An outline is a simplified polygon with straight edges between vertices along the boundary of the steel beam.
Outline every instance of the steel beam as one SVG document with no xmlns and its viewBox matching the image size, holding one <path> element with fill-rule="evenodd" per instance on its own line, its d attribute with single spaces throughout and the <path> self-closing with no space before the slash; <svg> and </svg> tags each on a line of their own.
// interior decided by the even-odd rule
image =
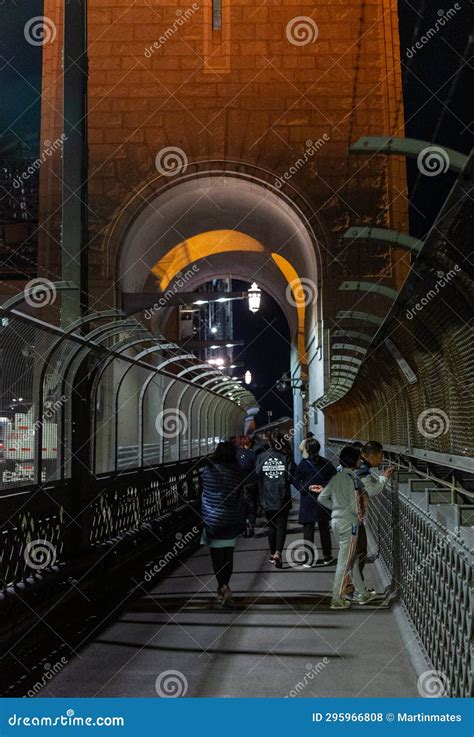
<svg viewBox="0 0 474 737">
<path fill-rule="evenodd" d="M 63 64 L 63 93 L 62 210 L 62 234 L 61 243 L 62 277 L 64 281 L 71 282 L 77 286 L 76 290 L 64 293 L 61 306 L 61 322 L 64 327 L 78 319 L 83 311 L 87 309 L 88 298 L 87 285 L 87 180 L 88 155 L 87 142 L 87 83 L 88 73 L 87 50 L 87 0 L 76 0 L 64 4 Z"/>
<path fill-rule="evenodd" d="M 338 291 L 355 291 L 378 294 L 386 297 L 392 300 L 396 299 L 398 295 L 398 291 L 375 282 L 355 281 L 345 281 L 339 286 Z"/>
<path fill-rule="evenodd" d="M 429 174 L 431 173 L 429 162 L 430 156 L 434 162 L 440 162 L 442 168 L 440 172 L 449 170 L 459 173 L 463 170 L 468 160 L 467 156 L 453 149 L 416 139 L 399 137 L 375 136 L 363 136 L 348 148 L 350 152 L 359 154 L 374 153 L 392 155 L 401 155 L 413 158 L 423 156 L 424 164 Z"/>
<path fill-rule="evenodd" d="M 372 314 L 358 311 L 354 311 L 348 310 L 347 311 L 341 310 L 336 313 L 335 320 L 341 320 L 345 319 L 358 320 L 371 323 L 380 326 L 383 322 L 383 318 Z"/>
<path fill-rule="evenodd" d="M 339 329 L 332 332 L 332 337 L 345 338 L 347 337 L 365 341 L 365 342 L 370 343 L 372 340 L 372 336 L 366 334 L 361 332 L 356 331 Z"/>
<path fill-rule="evenodd" d="M 368 349 L 354 344 L 348 343 L 334 343 L 332 346 L 332 351 L 339 350 L 347 351 L 347 350 L 363 354 L 363 355 L 367 354 Z"/>
<path fill-rule="evenodd" d="M 363 360 L 358 358 L 345 355 L 335 355 L 337 356 L 332 356 L 331 361 L 334 362 L 352 363 L 353 364 L 359 366 L 363 363 Z"/>
<path fill-rule="evenodd" d="M 405 249 L 413 253 L 418 254 L 424 244 L 423 240 L 414 238 L 404 233 L 394 230 L 372 227 L 351 227 L 343 234 L 343 241 L 366 240 L 387 243 L 397 248 Z"/>
</svg>

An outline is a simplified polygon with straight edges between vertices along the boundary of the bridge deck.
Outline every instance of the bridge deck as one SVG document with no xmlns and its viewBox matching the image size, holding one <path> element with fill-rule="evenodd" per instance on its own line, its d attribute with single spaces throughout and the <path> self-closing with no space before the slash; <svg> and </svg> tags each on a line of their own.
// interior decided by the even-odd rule
<svg viewBox="0 0 474 737">
<path fill-rule="evenodd" d="M 378 606 L 336 612 L 329 610 L 327 593 L 335 568 L 275 570 L 269 563 L 265 532 L 261 531 L 251 540 L 239 539 L 235 554 L 235 568 L 231 584 L 236 600 L 236 610 L 223 610 L 214 600 L 215 585 L 208 548 L 200 548 L 155 588 L 130 604 L 117 621 L 99 634 L 41 691 L 40 696 L 156 697 L 155 683 L 158 676 L 168 670 L 180 671 L 187 683 L 187 697 L 285 696 L 289 694 L 303 697 L 324 696 L 408 697 L 417 696 L 416 675 L 408 656 L 410 644 L 403 641 L 391 610 Z M 293 511 L 287 544 L 302 535 Z M 382 590 L 373 564 L 366 568 L 368 584 Z"/>
</svg>

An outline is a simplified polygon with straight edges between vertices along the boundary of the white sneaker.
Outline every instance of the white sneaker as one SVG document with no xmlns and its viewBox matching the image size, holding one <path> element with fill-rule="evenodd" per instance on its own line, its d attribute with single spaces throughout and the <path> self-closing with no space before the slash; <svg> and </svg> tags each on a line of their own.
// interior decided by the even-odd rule
<svg viewBox="0 0 474 737">
<path fill-rule="evenodd" d="M 360 594 L 354 593 L 352 597 L 352 601 L 360 605 L 364 605 L 376 598 L 377 594 L 375 591 L 369 591 L 367 590 L 364 594 Z"/>
</svg>

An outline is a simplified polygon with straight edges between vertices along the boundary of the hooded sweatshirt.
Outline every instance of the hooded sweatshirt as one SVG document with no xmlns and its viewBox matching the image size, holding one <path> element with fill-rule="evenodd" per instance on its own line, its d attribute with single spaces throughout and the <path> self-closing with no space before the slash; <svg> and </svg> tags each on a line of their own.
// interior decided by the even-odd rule
<svg viewBox="0 0 474 737">
<path fill-rule="evenodd" d="M 260 501 L 265 511 L 275 511 L 280 509 L 287 504 L 291 504 L 291 494 L 290 481 L 294 464 L 289 456 L 281 452 L 274 449 L 269 449 L 259 454 L 257 458 L 256 470 L 260 483 Z"/>
<path fill-rule="evenodd" d="M 364 483 L 357 475 L 355 471 L 344 467 L 330 480 L 328 484 L 319 495 L 318 502 L 332 511 L 332 520 L 338 522 L 345 522 L 349 524 L 360 524 L 364 518 L 367 497 L 371 497 L 381 492 L 386 485 L 379 480 L 368 480 Z"/>
</svg>

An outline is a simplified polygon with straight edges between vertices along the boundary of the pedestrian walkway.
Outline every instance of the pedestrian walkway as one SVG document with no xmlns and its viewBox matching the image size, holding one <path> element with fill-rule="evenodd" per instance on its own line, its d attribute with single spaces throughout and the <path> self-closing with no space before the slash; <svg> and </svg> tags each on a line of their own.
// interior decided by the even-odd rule
<svg viewBox="0 0 474 737">
<path fill-rule="evenodd" d="M 235 554 L 234 574 L 231 583 L 236 605 L 234 610 L 222 610 L 215 598 L 215 585 L 208 549 L 201 547 L 152 590 L 133 602 L 113 625 L 104 630 L 41 691 L 40 696 L 74 697 L 152 697 L 173 689 L 190 697 L 357 697 L 415 697 L 417 677 L 409 659 L 409 643 L 404 643 L 391 610 L 378 599 L 374 606 L 353 608 L 340 612 L 330 611 L 328 594 L 335 568 L 290 568 L 286 562 L 281 571 L 269 564 L 265 530 L 259 529 L 253 539 L 239 539 Z M 287 544 L 302 537 L 294 510 L 291 514 Z M 383 593 L 383 585 L 376 575 L 375 564 L 366 567 L 367 583 Z"/>
</svg>

